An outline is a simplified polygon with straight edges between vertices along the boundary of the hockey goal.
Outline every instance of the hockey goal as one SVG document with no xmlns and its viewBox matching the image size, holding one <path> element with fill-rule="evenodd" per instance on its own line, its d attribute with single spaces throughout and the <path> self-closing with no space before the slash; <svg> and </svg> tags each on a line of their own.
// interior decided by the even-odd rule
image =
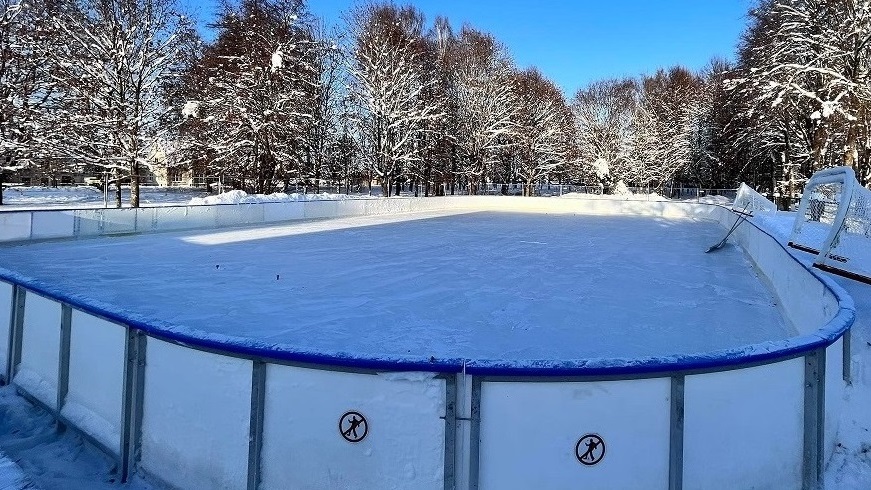
<svg viewBox="0 0 871 490">
<path fill-rule="evenodd" d="M 838 167 L 816 172 L 808 182 L 804 192 L 788 245 L 817 255 L 813 265 L 821 269 L 871 284 L 871 191 L 859 184 L 852 169 L 848 167 Z"/>
<path fill-rule="evenodd" d="M 746 214 L 767 213 L 776 213 L 777 209 L 776 205 L 745 183 L 742 183 L 739 188 L 734 202 L 732 208 L 733 211 L 742 212 Z"/>
</svg>

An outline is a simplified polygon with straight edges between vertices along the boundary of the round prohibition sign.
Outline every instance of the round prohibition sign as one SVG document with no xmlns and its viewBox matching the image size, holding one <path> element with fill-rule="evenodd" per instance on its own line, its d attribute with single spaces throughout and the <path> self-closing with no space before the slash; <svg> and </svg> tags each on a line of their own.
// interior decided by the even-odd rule
<svg viewBox="0 0 871 490">
<path fill-rule="evenodd" d="M 604 458 L 605 452 L 605 444 L 603 439 L 597 434 L 587 434 L 578 440 L 575 449 L 576 457 L 579 462 L 586 466 L 592 466 L 597 464 Z"/>
<path fill-rule="evenodd" d="M 342 415 L 339 421 L 339 431 L 342 437 L 348 442 L 355 443 L 362 441 L 368 434 L 368 423 L 365 417 L 360 413 L 356 411 L 348 411 Z"/>
</svg>

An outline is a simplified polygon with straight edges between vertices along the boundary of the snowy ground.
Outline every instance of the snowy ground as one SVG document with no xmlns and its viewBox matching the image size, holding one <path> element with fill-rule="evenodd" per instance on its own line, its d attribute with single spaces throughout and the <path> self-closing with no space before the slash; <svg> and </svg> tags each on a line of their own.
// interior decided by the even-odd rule
<svg viewBox="0 0 871 490">
<path fill-rule="evenodd" d="M 3 188 L 3 206 L 0 206 L 0 212 L 5 211 L 44 209 L 68 209 L 104 207 L 104 196 L 102 191 L 93 186 L 63 186 L 55 188 L 47 187 L 29 187 L 18 186 Z M 171 187 L 160 187 L 142 186 L 140 192 L 141 205 L 148 206 L 179 204 L 184 204 L 194 198 L 200 198 L 208 195 L 203 189 Z M 122 201 L 125 206 L 129 205 L 130 187 L 122 187 Z M 114 208 L 114 189 L 110 189 L 109 206 Z"/>
<path fill-rule="evenodd" d="M 703 251 L 722 237 L 723 230 L 713 223 L 686 220 L 507 213 L 475 213 L 447 216 L 433 212 L 400 216 L 380 216 L 301 223 L 229 231 L 163 234 L 35 244 L 4 249 L 0 265 L 92 304 L 202 335 L 220 335 L 291 346 L 294 350 L 375 358 L 537 360 L 569 360 L 600 357 L 663 356 L 704 352 L 793 336 L 796 332 L 784 322 L 773 297 L 739 249 L 729 247 L 710 255 Z"/>
<path fill-rule="evenodd" d="M 15 394 L 14 388 L 8 386 L 0 388 L 0 489 L 83 490 L 151 490 L 157 488 L 137 478 L 127 484 L 119 483 L 114 462 L 99 450 L 85 441 L 74 431 L 59 431 L 51 415 Z"/>
<path fill-rule="evenodd" d="M 327 193 L 311 194 L 297 193 L 249 194 L 240 190 L 229 191 L 218 195 L 210 195 L 202 189 L 193 188 L 144 186 L 140 188 L 141 206 L 202 205 L 230 204 L 269 202 L 287 202 L 321 200 L 334 200 L 351 198 L 358 199 L 370 199 L 376 197 L 367 195 L 348 195 Z M 43 187 L 17 187 L 4 188 L 4 205 L 0 207 L 0 211 L 13 211 L 51 209 L 67 209 L 100 208 L 105 206 L 103 191 L 91 186 Z M 130 188 L 125 186 L 122 189 L 122 202 L 125 207 L 129 206 Z M 114 190 L 110 190 L 109 207 L 114 207 Z"/>
</svg>

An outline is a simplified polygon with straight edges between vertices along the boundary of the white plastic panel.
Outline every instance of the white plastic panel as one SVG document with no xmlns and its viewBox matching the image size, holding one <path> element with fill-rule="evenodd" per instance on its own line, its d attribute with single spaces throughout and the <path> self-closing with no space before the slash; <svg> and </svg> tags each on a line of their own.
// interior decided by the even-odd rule
<svg viewBox="0 0 871 490">
<path fill-rule="evenodd" d="M 725 481 L 730 488 L 778 489 L 783 488 L 801 488 L 803 443 L 804 363 L 803 357 L 770 365 L 719 373 L 687 376 L 685 386 L 684 490 L 722 489 Z"/>
<path fill-rule="evenodd" d="M 215 207 L 217 226 L 237 226 L 251 224 L 259 224 L 264 222 L 264 209 L 262 204 L 252 203 L 251 204 L 223 205 Z"/>
<path fill-rule="evenodd" d="M 121 209 L 109 214 L 104 215 L 103 233 L 108 234 L 132 233 L 136 231 L 139 209 Z"/>
<path fill-rule="evenodd" d="M 294 490 L 404 488 L 419 490 L 444 488 L 444 457 L 445 415 L 445 382 L 430 373 L 379 375 L 355 374 L 272 365 L 268 365 L 262 461 L 262 489 L 296 489 Z M 368 430 L 365 438 L 355 443 L 345 441 L 339 430 L 340 417 L 348 411 L 357 411 L 367 420 Z"/>
<path fill-rule="evenodd" d="M 338 208 L 336 201 L 309 201 L 303 203 L 304 207 L 304 216 L 308 219 L 331 218 L 336 217 Z"/>
<path fill-rule="evenodd" d="M 123 326 L 100 319 L 74 309 L 71 320 L 69 380 L 67 396 L 61 414 L 80 429 L 92 436 L 107 447 L 120 454 L 124 371 L 125 361 L 124 355 L 125 349 L 126 330 Z"/>
<path fill-rule="evenodd" d="M 61 304 L 32 292 L 28 291 L 25 298 L 25 308 L 22 341 L 22 357 L 14 381 L 38 399 L 50 407 L 56 408 L 59 358 L 61 311 Z"/>
<path fill-rule="evenodd" d="M 37 239 L 73 237 L 75 233 L 75 214 L 70 211 L 46 211 L 44 212 L 34 212 L 32 219 L 32 238 Z"/>
<path fill-rule="evenodd" d="M 93 236 L 100 235 L 102 231 L 103 210 L 75 210 L 76 228 L 76 233 L 80 236 Z"/>
<path fill-rule="evenodd" d="M 153 229 L 161 231 L 201 228 L 214 228 L 216 225 L 216 206 L 189 206 L 187 207 L 163 207 L 153 208 Z"/>
<path fill-rule="evenodd" d="M 0 241 L 28 240 L 30 236 L 32 213 L 28 212 L 4 212 L 0 214 Z"/>
<path fill-rule="evenodd" d="M 9 336 L 10 336 L 13 294 L 14 288 L 12 284 L 0 281 L 0 373 L 5 373 L 6 366 L 8 359 Z"/>
<path fill-rule="evenodd" d="M 480 489 L 485 490 L 518 489 L 576 489 L 580 488 L 611 489 L 663 489 L 668 487 L 670 403 L 670 378 L 631 381 L 599 382 L 483 383 L 480 416 Z M 585 434 L 596 434 L 605 442 L 605 454 L 597 464 L 589 466 L 580 463 L 575 448 Z"/>
<path fill-rule="evenodd" d="M 263 203 L 264 213 L 264 222 L 269 223 L 288 221 L 299 220 L 304 218 L 304 207 L 302 202 L 285 202 L 281 203 Z"/>
<path fill-rule="evenodd" d="M 176 488 L 205 489 L 246 489 L 248 452 L 252 362 L 197 351 L 150 338 L 147 342 L 141 466 L 147 473 L 155 475 Z"/>
<path fill-rule="evenodd" d="M 336 207 L 336 216 L 339 217 L 363 216 L 365 212 L 365 207 L 364 200 L 357 200 L 349 199 L 345 200 L 337 201 L 335 205 Z"/>
</svg>

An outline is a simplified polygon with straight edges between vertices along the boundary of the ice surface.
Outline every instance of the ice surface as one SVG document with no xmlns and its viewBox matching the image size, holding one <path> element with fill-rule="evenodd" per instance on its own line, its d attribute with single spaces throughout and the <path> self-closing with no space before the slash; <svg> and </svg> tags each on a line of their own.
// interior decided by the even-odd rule
<svg viewBox="0 0 871 490">
<path fill-rule="evenodd" d="M 198 335 L 262 341 L 298 351 L 380 358 L 532 360 L 651 356 L 695 353 L 790 337 L 796 333 L 781 317 L 773 296 L 762 284 L 740 250 L 729 246 L 715 254 L 702 253 L 725 232 L 713 223 L 684 220 L 488 212 L 449 216 L 366 217 L 207 233 L 183 233 L 120 237 L 4 248 L 0 265 L 68 293 L 80 300 Z"/>
</svg>

